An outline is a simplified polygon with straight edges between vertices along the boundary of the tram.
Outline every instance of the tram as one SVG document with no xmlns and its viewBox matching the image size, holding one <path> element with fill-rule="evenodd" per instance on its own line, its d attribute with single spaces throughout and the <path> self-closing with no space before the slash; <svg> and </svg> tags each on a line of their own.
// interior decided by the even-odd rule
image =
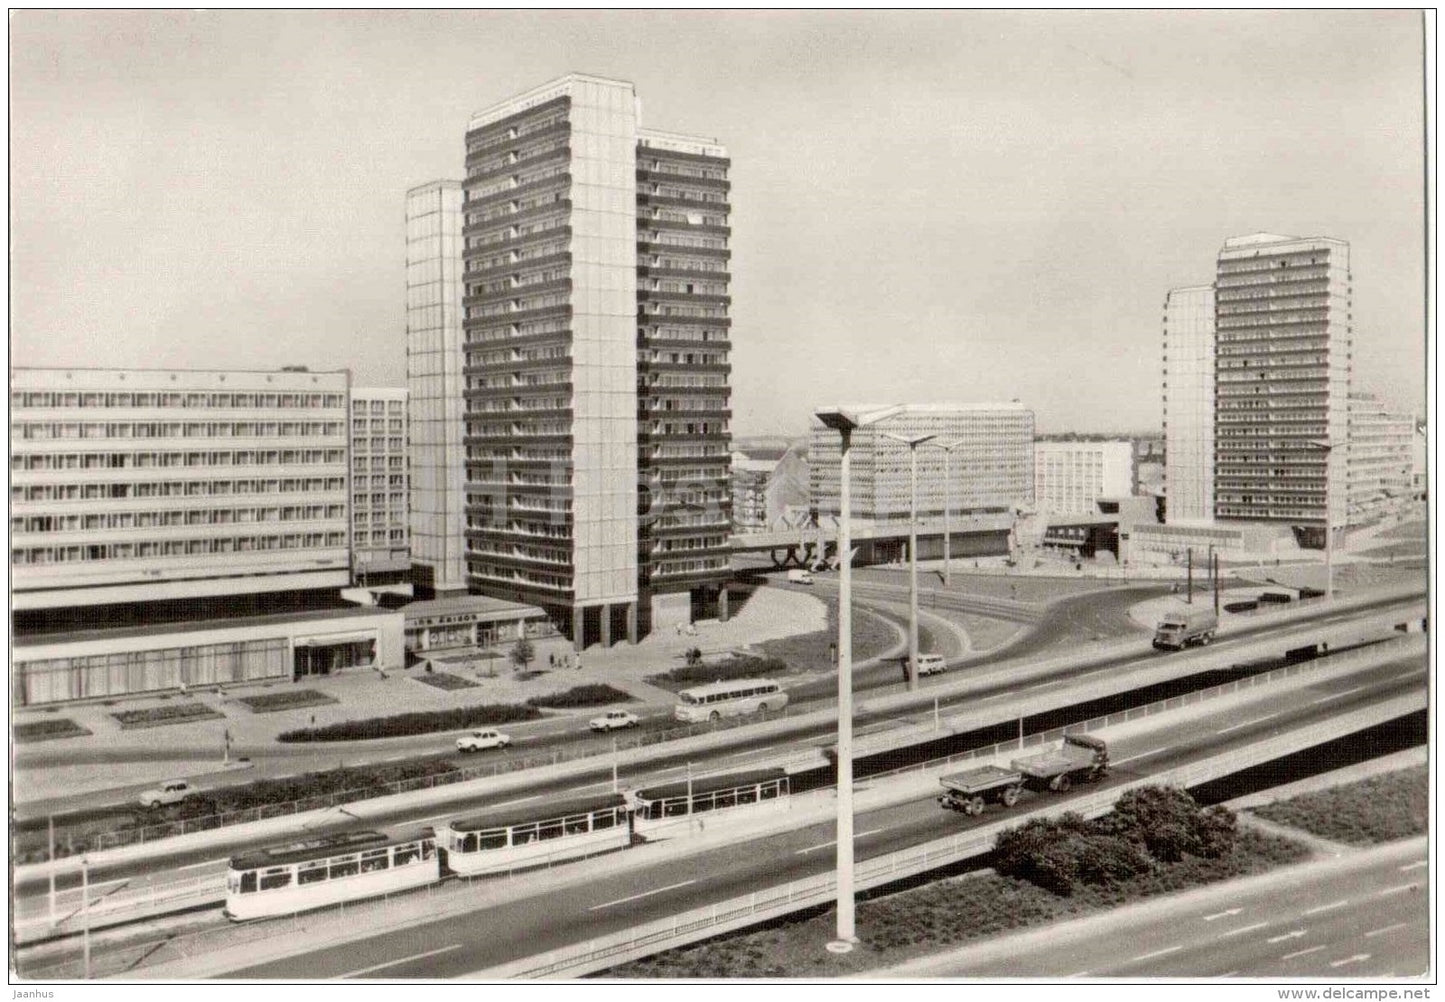
<svg viewBox="0 0 1445 1002">
<path fill-rule="evenodd" d="M 640 837 L 650 839 L 673 837 L 690 831 L 692 815 L 706 815 L 706 819 L 721 818 L 734 819 L 786 807 L 789 790 L 788 774 L 781 768 L 769 768 L 745 772 L 708 776 L 641 789 L 634 794 L 633 830 Z"/>
<path fill-rule="evenodd" d="M 448 869 L 460 875 L 478 875 L 546 865 L 628 847 L 631 843 L 630 810 L 626 797 L 615 793 L 561 802 L 503 808 L 450 822 L 444 835 Z"/>
<path fill-rule="evenodd" d="M 351 832 L 273 847 L 231 858 L 227 874 L 225 915 L 234 921 L 291 914 L 341 902 L 367 898 L 427 885 L 441 879 L 441 866 L 433 830 L 428 828 L 395 837 L 375 831 Z"/>
</svg>

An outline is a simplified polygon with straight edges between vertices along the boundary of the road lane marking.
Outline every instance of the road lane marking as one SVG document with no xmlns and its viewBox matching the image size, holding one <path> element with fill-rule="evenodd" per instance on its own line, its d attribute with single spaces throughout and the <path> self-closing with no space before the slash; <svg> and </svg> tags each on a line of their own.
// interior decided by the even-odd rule
<svg viewBox="0 0 1445 1002">
<path fill-rule="evenodd" d="M 726 756 L 727 758 L 740 757 L 757 754 L 768 751 L 774 750 L 783 746 L 774 744 L 776 745 L 766 746 L 736 753 Z"/>
<path fill-rule="evenodd" d="M 1066 976 L 1071 978 L 1086 977 L 1090 973 L 1086 970 L 1077 972 Z"/>
<path fill-rule="evenodd" d="M 1237 935 L 1263 928 L 1269 925 L 1269 922 L 1265 921 L 1230 930 L 1221 934 L 1221 938 Z"/>
<path fill-rule="evenodd" d="M 1336 968 L 1350 964 L 1364 961 L 1370 959 L 1371 955 L 1362 953 L 1330 962 L 1330 967 Z"/>
<path fill-rule="evenodd" d="M 1210 922 L 1220 918 L 1236 915 L 1242 912 L 1243 908 L 1238 907 L 1227 910 L 1202 917 L 1205 922 Z"/>
<path fill-rule="evenodd" d="M 416 820 L 412 824 L 423 824 L 431 821 L 438 820 L 442 818 L 453 817 L 458 813 L 454 809 L 453 811 Z"/>
<path fill-rule="evenodd" d="M 1403 865 L 1398 868 L 1401 871 L 1408 871 L 1428 866 L 1428 860 L 1421 860 L 1412 863 Z"/>
<path fill-rule="evenodd" d="M 498 808 L 507 806 L 511 806 L 539 799 L 544 795 L 540 794 L 495 804 L 491 804 L 485 805 L 485 809 L 490 810 L 494 808 Z"/>
<path fill-rule="evenodd" d="M 1405 922 L 1398 922 L 1390 925 L 1372 930 L 1364 933 L 1364 938 L 1372 938 L 1399 929 L 1407 927 L 1409 923 Z"/>
<path fill-rule="evenodd" d="M 1411 884 L 1399 885 L 1384 889 L 1377 892 L 1377 896 L 1388 896 L 1413 890 L 1418 889 L 1419 885 L 1415 883 L 1409 883 Z"/>
<path fill-rule="evenodd" d="M 1173 746 L 1165 746 L 1123 758 L 1113 760 L 1113 764 L 1117 766 L 1138 759 L 1154 755 L 1164 751 L 1169 750 Z"/>
<path fill-rule="evenodd" d="M 1318 698 L 1312 701 L 1312 704 L 1316 704 L 1330 701 L 1361 690 L 1366 687 L 1362 686 L 1357 686 Z"/>
<path fill-rule="evenodd" d="M 1167 955 L 1182 950 L 1184 945 L 1180 944 L 1141 955 L 1131 958 L 1130 962 L 1141 961 Z"/>
<path fill-rule="evenodd" d="M 1216 976 L 1218 978 L 1227 978 L 1232 977 L 1240 973 L 1238 969 L 1232 970 Z"/>
<path fill-rule="evenodd" d="M 1280 960 L 1288 960 L 1321 951 L 1326 948 L 1322 944 L 1309 948 L 1287 954 L 1281 956 Z"/>
<path fill-rule="evenodd" d="M 186 870 L 199 868 L 229 862 L 229 857 L 226 857 L 184 865 L 176 868 L 178 870 Z"/>
<path fill-rule="evenodd" d="M 1303 937 L 1306 933 L 1306 929 L 1295 929 L 1288 933 L 1282 934 L 1268 939 L 1266 943 L 1273 944 L 1278 943 L 1286 940 Z"/>
<path fill-rule="evenodd" d="M 696 878 L 641 893 L 620 899 L 590 907 L 589 912 L 636 900 L 653 895 L 693 884 L 697 882 Z"/>
<path fill-rule="evenodd" d="M 1239 723 L 1226 728 L 1221 729 L 1216 732 L 1218 734 L 1228 733 L 1236 730 L 1254 725 L 1279 716 L 1281 711 L 1273 713 Z"/>
<path fill-rule="evenodd" d="M 827 842 L 795 851 L 795 854 L 805 854 L 816 850 L 830 847 L 836 845 L 836 839 Z M 887 826 L 880 828 L 870 830 L 854 834 L 855 841 L 869 835 L 878 833 L 887 830 Z"/>
<path fill-rule="evenodd" d="M 405 957 L 335 976 L 332 980 L 339 980 L 356 977 L 375 971 L 448 952 L 462 948 L 462 944 L 453 944 L 448 946 Z"/>
<path fill-rule="evenodd" d="M 1349 904 L 1349 899 L 1343 899 L 1329 904 L 1319 906 L 1305 911 L 1301 914 L 1307 916 L 1345 906 Z"/>
</svg>

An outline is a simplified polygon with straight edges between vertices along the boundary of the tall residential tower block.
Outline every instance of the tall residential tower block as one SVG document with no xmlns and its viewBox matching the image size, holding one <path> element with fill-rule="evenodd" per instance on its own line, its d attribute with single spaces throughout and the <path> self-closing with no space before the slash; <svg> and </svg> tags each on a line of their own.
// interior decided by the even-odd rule
<svg viewBox="0 0 1445 1002">
<path fill-rule="evenodd" d="M 1215 288 L 1216 364 L 1215 514 L 1220 519 L 1288 524 L 1303 545 L 1322 546 L 1326 528 L 1346 525 L 1346 456 L 1352 344 L 1352 294 L 1348 243 L 1332 238 L 1300 238 L 1261 233 L 1227 240 L 1218 258 Z"/>
<path fill-rule="evenodd" d="M 411 365 L 417 487 L 431 468 L 438 498 L 460 486 L 464 526 L 457 526 L 449 505 L 438 505 L 437 533 L 462 542 L 463 586 L 472 592 L 541 605 L 578 645 L 612 642 L 716 606 L 729 573 L 729 161 L 725 150 L 709 139 L 642 130 L 637 98 L 630 83 L 572 74 L 473 115 L 466 134 L 466 180 L 420 186 L 409 194 L 409 341 L 414 353 L 434 346 L 444 358 Z M 417 378 L 434 380 L 438 429 L 422 429 Z M 445 319 L 448 307 L 460 310 L 460 344 Z M 451 267 L 460 271 L 456 292 L 445 285 Z M 459 433 L 462 463 L 453 459 L 453 437 Z M 436 226 L 420 221 L 436 206 Z M 424 540 L 418 526 L 414 546 L 423 555 Z M 454 251 L 445 234 L 460 235 Z"/>
</svg>

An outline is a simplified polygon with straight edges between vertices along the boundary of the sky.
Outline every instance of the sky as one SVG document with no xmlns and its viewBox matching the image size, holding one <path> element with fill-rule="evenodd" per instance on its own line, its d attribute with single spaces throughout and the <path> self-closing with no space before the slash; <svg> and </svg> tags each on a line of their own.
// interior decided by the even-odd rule
<svg viewBox="0 0 1445 1002">
<path fill-rule="evenodd" d="M 1018 399 L 1033 407 L 1040 431 L 1159 431 L 1163 302 L 1169 288 L 1210 283 L 1225 238 L 1258 231 L 1349 240 L 1354 284 L 1355 384 L 1399 410 L 1425 415 L 1423 54 L 1420 14 L 1408 11 L 1162 12 L 122 12 L 29 10 L 10 13 L 11 365 L 269 369 L 291 364 L 351 369 L 357 385 L 405 386 L 404 191 L 429 179 L 460 176 L 469 114 L 573 70 L 633 82 L 642 102 L 644 127 L 716 137 L 732 155 L 733 434 L 801 434 L 814 408 L 853 401 L 982 402 Z"/>
</svg>

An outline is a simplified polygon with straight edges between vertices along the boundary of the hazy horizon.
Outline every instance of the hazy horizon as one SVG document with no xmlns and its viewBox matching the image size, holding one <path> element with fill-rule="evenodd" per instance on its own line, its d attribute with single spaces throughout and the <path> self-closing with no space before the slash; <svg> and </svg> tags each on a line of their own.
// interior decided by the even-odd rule
<svg viewBox="0 0 1445 1002">
<path fill-rule="evenodd" d="M 854 400 L 1019 400 L 1034 409 L 1040 432 L 1138 432 L 1160 425 L 1161 307 L 1169 288 L 1210 283 L 1224 239 L 1256 230 L 1349 240 L 1354 284 L 1355 391 L 1375 392 L 1390 408 L 1425 417 L 1423 16 L 1417 11 L 870 12 L 510 11 L 125 12 L 20 10 L 11 13 L 11 365 L 216 368 L 350 367 L 357 384 L 405 386 L 404 192 L 416 183 L 462 175 L 463 135 L 470 113 L 572 70 L 633 81 L 649 128 L 715 136 L 732 154 L 733 434 L 799 436 L 815 407 Z"/>
</svg>

